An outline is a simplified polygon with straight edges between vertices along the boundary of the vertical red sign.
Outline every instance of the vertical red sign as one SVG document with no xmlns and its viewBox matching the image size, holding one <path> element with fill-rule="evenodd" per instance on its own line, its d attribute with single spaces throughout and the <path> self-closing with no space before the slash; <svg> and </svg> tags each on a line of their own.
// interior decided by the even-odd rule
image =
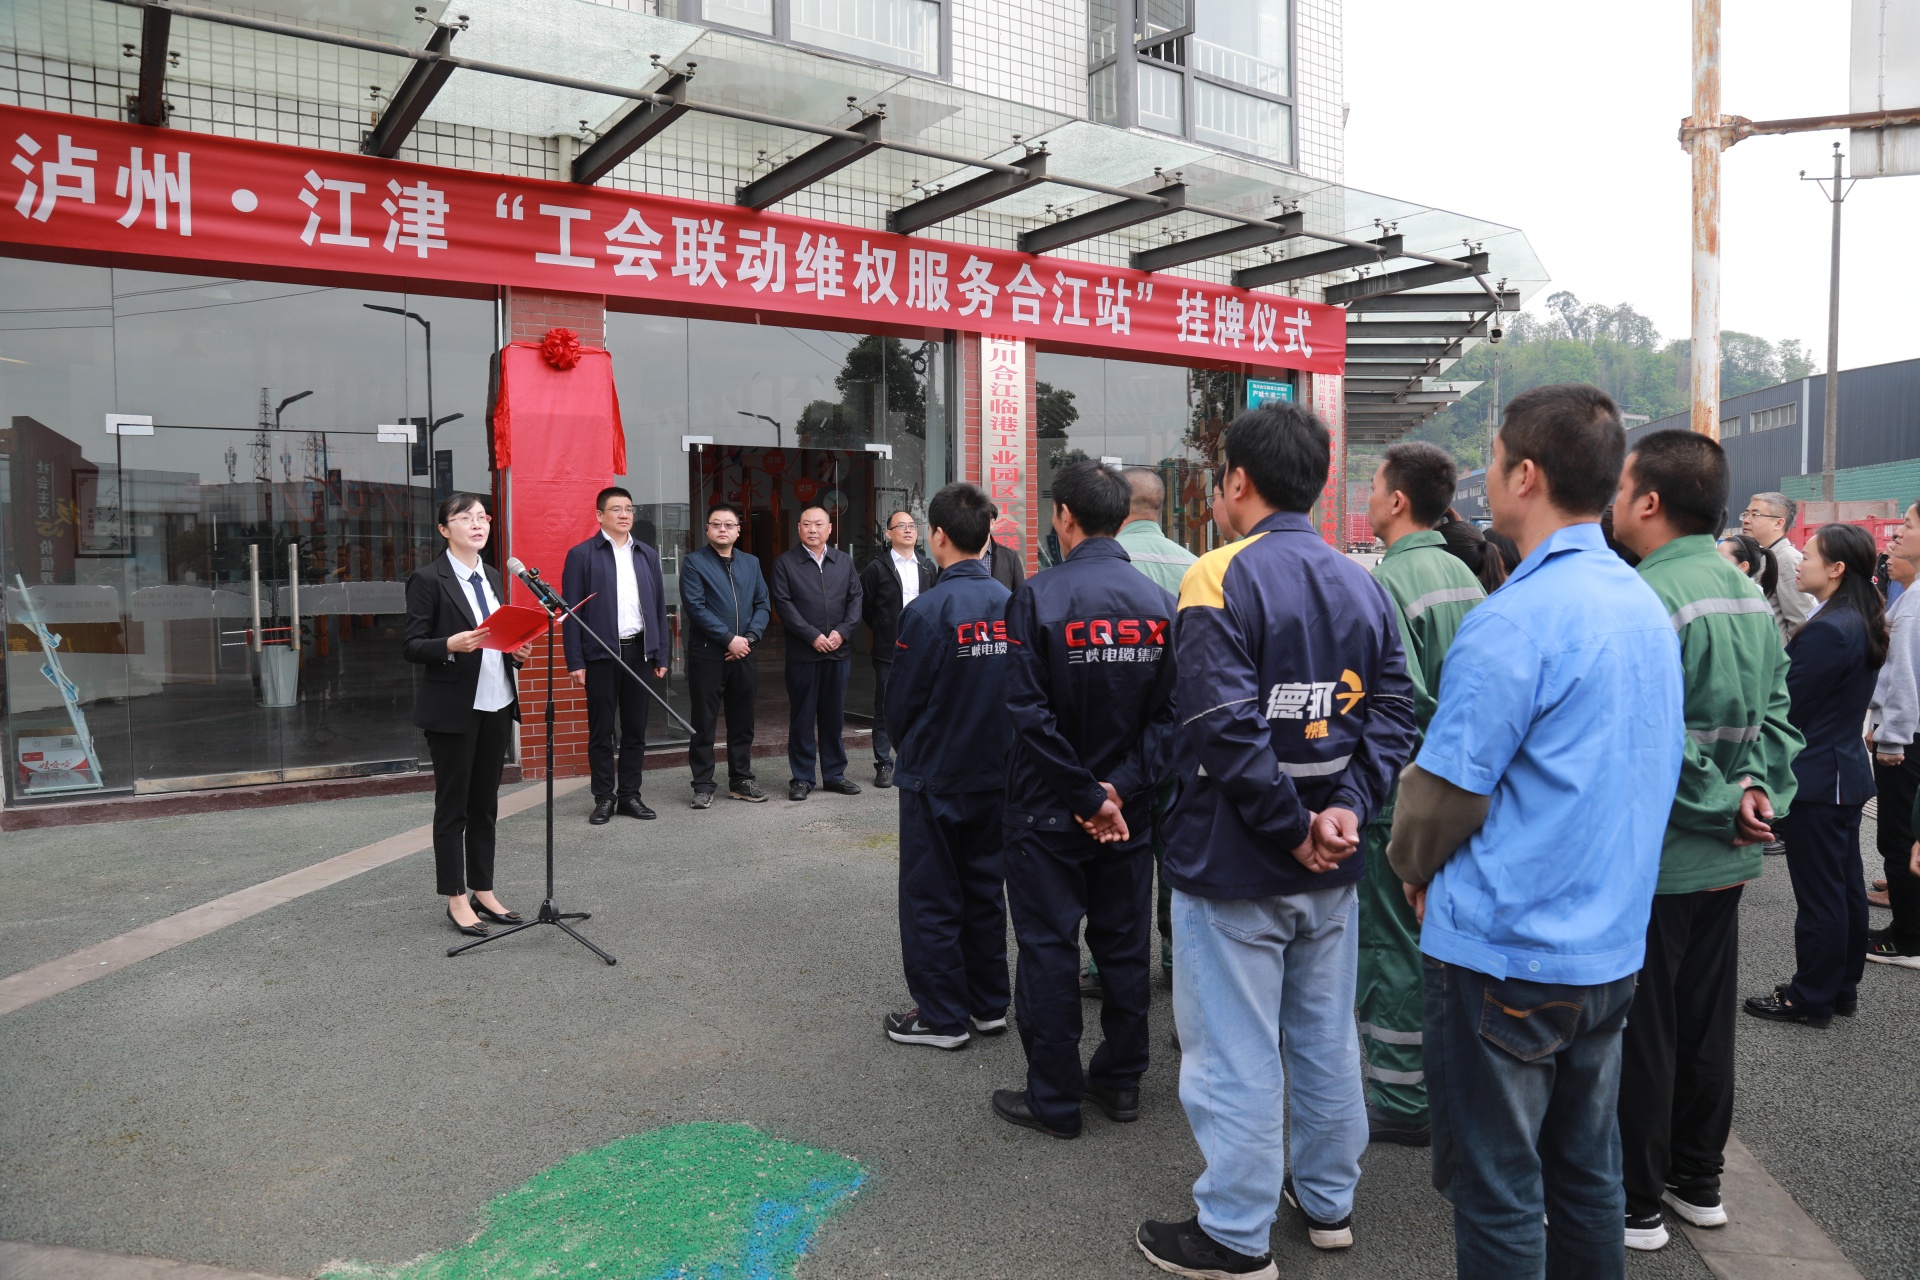
<svg viewBox="0 0 1920 1280">
<path fill-rule="evenodd" d="M 1320 522 L 1323 536 L 1328 543 L 1337 547 L 1343 546 L 1345 515 L 1346 438 L 1344 416 L 1343 378 L 1337 375 L 1317 373 L 1310 375 L 1312 406 L 1329 428 L 1331 436 L 1330 465 L 1320 505 Z"/>
<path fill-rule="evenodd" d="M 1030 432 L 1027 413 L 1028 387 L 1025 344 L 1017 337 L 986 335 L 981 338 L 981 401 L 982 409 L 981 484 L 1000 511 L 992 530 L 996 540 L 1025 556 L 1025 532 L 1027 525 L 1027 460 Z"/>
</svg>

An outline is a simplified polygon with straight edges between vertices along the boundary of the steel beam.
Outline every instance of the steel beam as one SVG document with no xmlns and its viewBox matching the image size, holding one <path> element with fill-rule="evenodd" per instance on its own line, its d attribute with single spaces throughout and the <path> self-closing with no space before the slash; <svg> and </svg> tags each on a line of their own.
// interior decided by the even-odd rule
<svg viewBox="0 0 1920 1280">
<path fill-rule="evenodd" d="M 1255 226 L 1239 226 L 1136 252 L 1131 255 L 1130 264 L 1134 270 L 1154 272 L 1205 259 L 1260 247 L 1301 235 L 1304 230 L 1305 214 L 1296 210 L 1269 220 L 1271 229 Z"/>
<path fill-rule="evenodd" d="M 890 232 L 909 234 L 1022 191 L 1047 180 L 1047 152 L 1037 151 L 1012 162 L 1025 173 L 1009 173 L 993 170 L 889 213 L 887 222 Z"/>
<path fill-rule="evenodd" d="M 689 72 L 674 72 L 656 92 L 669 100 L 645 102 L 636 105 L 574 160 L 571 167 L 572 182 L 589 185 L 596 182 L 657 136 L 690 109 L 686 101 Z"/>
<path fill-rule="evenodd" d="M 1325 301 L 1332 306 L 1359 298 L 1406 291 L 1483 274 L 1488 270 L 1488 254 L 1474 253 L 1455 260 L 1453 265 L 1431 264 L 1394 271 L 1328 287 L 1325 293 Z"/>
<path fill-rule="evenodd" d="M 873 112 L 851 127 L 854 138 L 831 137 L 737 190 L 736 205 L 757 210 L 764 209 L 852 164 L 880 148 L 882 116 Z"/>
<path fill-rule="evenodd" d="M 1019 248 L 1025 253 L 1040 254 L 1182 211 L 1185 206 L 1187 189 L 1183 183 L 1169 183 L 1141 197 L 1127 199 L 1024 232 L 1019 238 Z"/>
<path fill-rule="evenodd" d="M 394 158 L 433 100 L 456 68 L 451 62 L 427 60 L 414 63 L 389 101 L 379 120 L 363 141 L 361 149 L 364 154 L 386 158 Z M 443 56 L 449 52 L 456 28 L 437 24 L 426 45 L 426 52 Z"/>
<path fill-rule="evenodd" d="M 1431 362 L 1422 363 L 1408 362 L 1371 362 L 1356 360 L 1353 353 L 1349 351 L 1346 368 L 1346 376 L 1354 378 L 1412 378 L 1421 376 L 1432 367 Z"/>
<path fill-rule="evenodd" d="M 1349 332 L 1347 351 L 1347 360 L 1412 359 L 1425 360 L 1443 358 L 1456 349 L 1457 344 L 1448 342 L 1409 343 L 1355 342 Z"/>
<path fill-rule="evenodd" d="M 1233 273 L 1232 282 L 1236 287 L 1249 288 L 1280 283 L 1399 257 L 1404 247 L 1403 236 L 1389 235 L 1367 243 L 1366 247 L 1343 246 L 1238 270 Z"/>
<path fill-rule="evenodd" d="M 1424 338 L 1448 339 L 1470 337 L 1485 338 L 1488 334 L 1488 321 L 1383 321 L 1363 322 L 1350 320 L 1345 331 L 1349 343 L 1371 339 L 1391 339 Z"/>
<path fill-rule="evenodd" d="M 164 83 L 167 64 L 171 14 L 163 9 L 147 8 L 142 11 L 139 80 L 133 106 L 135 123 L 152 126 L 165 125 L 167 113 L 164 96 Z"/>
<path fill-rule="evenodd" d="M 1403 387 L 1398 390 L 1342 390 L 1349 405 L 1378 404 L 1392 403 L 1407 406 L 1443 406 L 1458 402 L 1463 397 L 1463 393 L 1428 391 Z"/>
<path fill-rule="evenodd" d="M 1361 312 L 1442 312 L 1484 315 L 1489 311 L 1493 301 L 1488 294 L 1481 292 L 1467 293 L 1406 293 L 1386 294 L 1354 299 L 1346 304 L 1349 314 Z M 1516 312 L 1520 306 L 1519 292 L 1510 290 L 1499 293 L 1499 310 Z"/>
</svg>

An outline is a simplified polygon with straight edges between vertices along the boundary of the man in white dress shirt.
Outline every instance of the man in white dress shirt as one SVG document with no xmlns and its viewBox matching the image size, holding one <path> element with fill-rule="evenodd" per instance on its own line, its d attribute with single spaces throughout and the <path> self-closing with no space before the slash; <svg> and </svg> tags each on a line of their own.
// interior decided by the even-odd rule
<svg viewBox="0 0 1920 1280">
<path fill-rule="evenodd" d="M 888 549 L 868 563 L 861 576 L 863 620 L 870 630 L 875 689 L 872 736 L 877 787 L 892 786 L 893 753 L 883 714 L 901 617 L 907 606 L 932 585 L 936 572 L 933 566 L 917 556 L 918 526 L 912 512 L 903 509 L 890 514 L 886 527 Z"/>
</svg>

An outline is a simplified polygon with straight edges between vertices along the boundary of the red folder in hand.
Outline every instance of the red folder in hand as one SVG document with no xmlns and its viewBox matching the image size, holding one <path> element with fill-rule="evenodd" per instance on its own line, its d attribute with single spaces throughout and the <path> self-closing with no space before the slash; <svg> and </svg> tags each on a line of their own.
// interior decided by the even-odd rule
<svg viewBox="0 0 1920 1280">
<path fill-rule="evenodd" d="M 504 605 L 489 614 L 479 630 L 485 632 L 480 638 L 481 649 L 511 652 L 539 636 L 547 628 L 548 616 L 544 609 L 519 605 Z"/>
</svg>

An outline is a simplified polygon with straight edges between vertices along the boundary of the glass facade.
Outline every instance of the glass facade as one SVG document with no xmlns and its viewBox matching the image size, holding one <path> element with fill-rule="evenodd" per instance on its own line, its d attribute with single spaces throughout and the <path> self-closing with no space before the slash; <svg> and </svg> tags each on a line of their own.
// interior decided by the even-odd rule
<svg viewBox="0 0 1920 1280">
<path fill-rule="evenodd" d="M 799 510 L 821 504 L 833 515 L 832 544 L 863 564 L 883 548 L 885 516 L 896 508 L 912 511 L 924 528 L 926 501 L 951 475 L 952 401 L 947 341 L 609 312 L 606 336 L 621 394 L 630 474 L 622 480 L 638 506 L 635 533 L 660 550 L 676 640 L 667 696 L 684 713 L 684 636 L 677 617 L 680 558 L 701 544 L 707 504 L 727 499 L 747 510 L 741 546 L 766 564 L 794 544 Z M 760 645 L 763 701 L 779 698 L 782 637 L 776 627 Z M 872 706 L 865 631 L 858 638 L 849 709 L 863 714 Z M 662 742 L 673 739 L 656 718 L 651 727 Z"/>
<path fill-rule="evenodd" d="M 13 798 L 105 791 L 149 791 L 413 768 L 423 744 L 410 719 L 415 675 L 400 653 L 406 575 L 442 548 L 431 518 L 435 487 L 491 491 L 485 424 L 495 317 L 491 302 L 0 259 L 0 569 L 5 581 L 7 791 Z M 380 425 L 413 426 L 416 444 L 381 439 Z M 115 425 L 110 414 L 151 420 Z"/>
<path fill-rule="evenodd" d="M 1199 554 L 1218 544 L 1210 518 L 1209 469 L 1217 455 L 1220 437 L 1244 396 L 1245 378 L 1233 373 L 1045 353 L 1035 360 L 1043 563 L 1057 558 L 1053 540 L 1046 532 L 1053 475 L 1069 462 L 1087 458 L 1111 460 L 1123 465 L 1152 467 L 1160 473 L 1168 494 L 1161 521 L 1165 534 Z"/>
</svg>

